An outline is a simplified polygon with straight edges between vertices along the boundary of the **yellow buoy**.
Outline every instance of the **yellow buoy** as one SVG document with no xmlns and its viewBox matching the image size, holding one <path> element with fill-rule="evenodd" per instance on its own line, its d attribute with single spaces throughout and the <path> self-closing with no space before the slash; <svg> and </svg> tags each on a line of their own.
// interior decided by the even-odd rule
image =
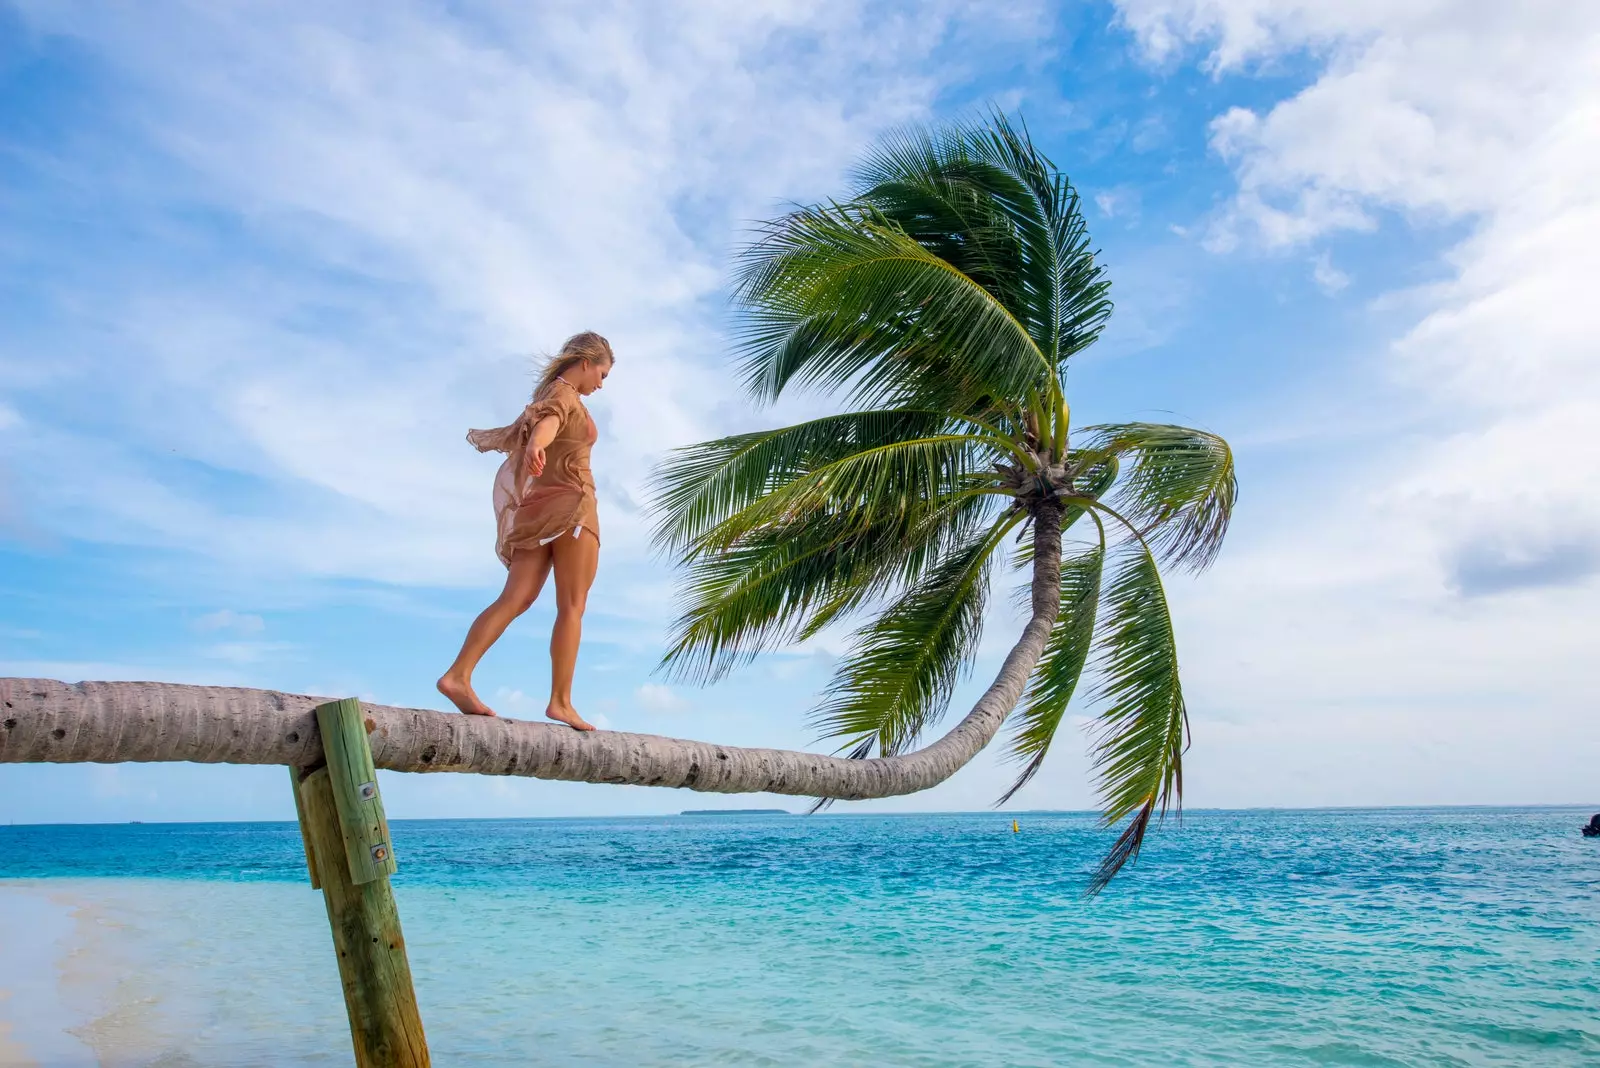
<svg viewBox="0 0 1600 1068">
<path fill-rule="evenodd" d="M 1014 819 L 1013 822 L 1013 833 L 1019 833 L 1020 829 L 1018 821 Z"/>
</svg>

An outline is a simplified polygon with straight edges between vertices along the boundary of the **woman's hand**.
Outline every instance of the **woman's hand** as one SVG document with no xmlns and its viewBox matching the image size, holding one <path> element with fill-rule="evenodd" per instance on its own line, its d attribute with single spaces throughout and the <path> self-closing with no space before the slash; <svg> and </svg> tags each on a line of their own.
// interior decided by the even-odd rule
<svg viewBox="0 0 1600 1068">
<path fill-rule="evenodd" d="M 536 477 L 540 476 L 545 466 L 546 458 L 546 447 L 530 440 L 525 450 L 525 469 L 531 476 Z"/>
</svg>

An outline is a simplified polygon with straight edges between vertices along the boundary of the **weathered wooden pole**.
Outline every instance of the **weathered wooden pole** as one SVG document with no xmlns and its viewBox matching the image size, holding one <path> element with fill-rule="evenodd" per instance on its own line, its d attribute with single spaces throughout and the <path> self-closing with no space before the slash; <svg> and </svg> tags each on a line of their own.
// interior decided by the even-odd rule
<svg viewBox="0 0 1600 1068">
<path fill-rule="evenodd" d="M 428 1068 L 430 1060 L 415 996 L 395 899 L 388 878 L 396 868 L 367 734 L 368 729 L 358 701 L 350 699 L 318 705 L 316 712 L 326 763 L 309 769 L 292 769 L 297 808 L 312 884 L 323 891 L 345 998 L 357 1068 Z"/>
</svg>

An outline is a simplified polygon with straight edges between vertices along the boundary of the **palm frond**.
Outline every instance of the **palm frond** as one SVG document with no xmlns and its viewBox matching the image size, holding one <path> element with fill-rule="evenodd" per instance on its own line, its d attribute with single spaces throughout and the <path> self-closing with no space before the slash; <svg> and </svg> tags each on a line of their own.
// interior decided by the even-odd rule
<svg viewBox="0 0 1600 1068">
<path fill-rule="evenodd" d="M 1085 451 L 1121 459 L 1122 478 L 1117 482 L 1109 502 L 1128 518 L 1163 559 L 1198 573 L 1214 561 L 1226 534 L 1237 495 L 1237 482 L 1231 449 L 1224 439 L 1208 432 L 1163 424 L 1133 423 L 1084 427 Z"/>
<path fill-rule="evenodd" d="M 1099 604 L 1106 550 L 1103 542 L 1086 552 L 1063 560 L 1061 568 L 1062 601 L 1060 613 L 1040 662 L 1031 679 L 1022 710 L 1013 720 L 1010 756 L 1026 763 L 1016 781 L 995 804 L 1004 804 L 1035 775 L 1042 765 L 1080 679 L 1091 650 Z"/>
<path fill-rule="evenodd" d="M 683 605 L 661 664 L 677 678 L 701 683 L 714 681 L 761 652 L 790 641 L 802 640 L 872 599 L 891 596 L 917 579 L 953 545 L 960 544 L 996 510 L 992 500 L 982 496 L 952 497 L 863 524 L 855 515 L 819 515 L 752 531 L 724 550 L 692 557 L 682 583 Z"/>
<path fill-rule="evenodd" d="M 1096 339 L 1110 315 L 1109 281 L 1090 248 L 1078 194 L 1057 167 L 1033 145 L 1026 131 L 995 110 L 985 121 L 936 128 L 910 127 L 892 136 L 858 168 L 858 202 L 869 204 L 925 247 L 953 263 L 997 296 L 1026 328 L 1047 359 L 1057 366 Z"/>
<path fill-rule="evenodd" d="M 681 552 L 695 542 L 705 531 L 741 511 L 775 489 L 821 466 L 877 446 L 922 438 L 962 424 L 936 411 L 860 411 L 824 417 L 772 430 L 736 435 L 677 449 L 653 471 L 650 480 L 655 543 L 672 552 Z"/>
<path fill-rule="evenodd" d="M 1055 389 L 1054 370 L 1026 329 L 996 296 L 948 261 L 931 252 L 869 207 L 836 206 L 801 209 L 768 226 L 760 239 L 744 253 L 736 296 L 746 309 L 741 340 L 745 384 L 758 398 L 774 399 L 793 383 L 840 391 L 861 405 L 968 411 Z"/>
<path fill-rule="evenodd" d="M 869 205 L 928 251 L 949 262 L 993 294 L 1022 323 L 1031 319 L 1025 286 L 1025 248 L 1018 225 L 1028 225 L 1029 192 L 1012 175 L 975 154 L 975 131 L 963 125 L 934 128 L 915 126 L 902 129 L 868 157 L 857 170 L 857 203 Z M 1030 330 L 1036 344 L 1040 343 L 1040 333 Z"/>
<path fill-rule="evenodd" d="M 776 525 L 789 525 L 805 517 L 834 516 L 864 526 L 878 522 L 881 517 L 908 514 L 935 502 L 995 483 L 991 450 L 983 437 L 970 434 L 946 433 L 879 445 L 844 455 L 776 486 L 698 536 L 686 552 L 687 558 L 724 551 L 754 531 Z"/>
<path fill-rule="evenodd" d="M 1079 196 L 1068 179 L 1032 142 L 1024 125 L 1012 123 L 1002 112 L 992 111 L 986 123 L 973 127 L 969 134 L 977 155 L 1008 175 L 1027 192 L 1024 199 L 995 187 L 993 200 L 1013 217 L 1024 253 L 1025 291 L 1031 296 L 1029 320 L 1037 324 L 1040 343 L 1058 366 L 1097 339 L 1114 308 L 1109 298 L 1110 281 L 1091 248 Z"/>
<path fill-rule="evenodd" d="M 1155 557 L 1137 537 L 1119 546 L 1121 559 L 1104 595 L 1096 666 L 1102 678 L 1094 699 L 1106 705 L 1097 720 L 1094 758 L 1108 826 L 1131 820 L 1093 877 L 1089 892 L 1098 894 L 1124 864 L 1136 857 L 1152 817 L 1182 803 L 1182 756 L 1187 736 L 1187 714 L 1180 683 L 1175 642 L 1168 606 Z"/>
<path fill-rule="evenodd" d="M 893 755 L 911 747 L 924 729 L 943 714 L 955 686 L 969 665 L 981 633 L 994 549 L 1020 518 L 1013 515 L 974 533 L 859 633 L 856 646 L 839 666 L 828 690 L 828 700 L 813 713 L 813 721 L 824 730 L 824 737 L 843 738 L 852 756 Z"/>
</svg>

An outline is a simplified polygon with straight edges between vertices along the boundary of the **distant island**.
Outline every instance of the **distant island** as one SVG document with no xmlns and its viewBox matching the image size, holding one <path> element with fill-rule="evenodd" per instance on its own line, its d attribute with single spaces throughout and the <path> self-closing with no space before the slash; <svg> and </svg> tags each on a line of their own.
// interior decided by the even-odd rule
<svg viewBox="0 0 1600 1068">
<path fill-rule="evenodd" d="M 683 810 L 680 814 L 685 816 L 706 815 L 764 815 L 779 814 L 786 815 L 791 814 L 788 810 L 777 808 L 751 808 L 747 809 L 703 809 Z"/>
</svg>

